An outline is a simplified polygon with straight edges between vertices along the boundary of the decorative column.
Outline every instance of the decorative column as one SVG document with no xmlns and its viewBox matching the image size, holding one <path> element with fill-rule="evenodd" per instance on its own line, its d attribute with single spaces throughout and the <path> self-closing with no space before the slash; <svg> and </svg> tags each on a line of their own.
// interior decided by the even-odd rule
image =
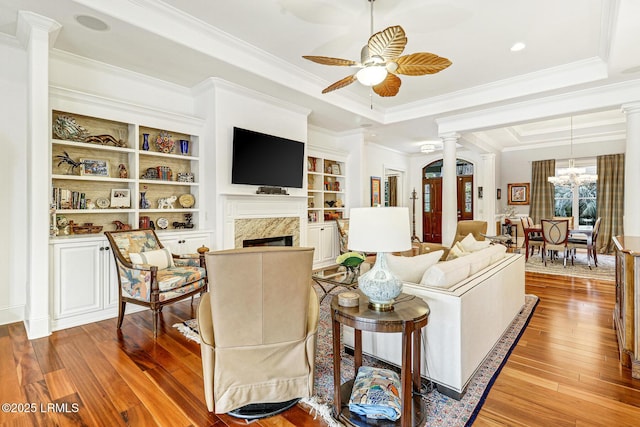
<svg viewBox="0 0 640 427">
<path fill-rule="evenodd" d="M 640 182 L 640 168 L 637 167 L 640 160 L 640 102 L 635 103 L 623 105 L 622 108 L 626 115 L 626 134 L 625 161 L 625 183 L 624 206 L 624 234 L 631 236 L 640 236 L 640 217 L 637 212 L 640 212 L 640 199 L 635 189 L 635 185 Z"/>
<path fill-rule="evenodd" d="M 26 50 L 28 59 L 27 76 L 27 126 L 27 208 L 28 222 L 26 255 L 28 260 L 26 286 L 25 328 L 29 339 L 50 335 L 49 270 L 49 209 L 50 197 L 48 172 L 51 166 L 49 143 L 50 136 L 49 127 L 49 51 L 61 27 L 58 23 L 48 18 L 26 11 L 19 11 L 16 35 Z"/>
<path fill-rule="evenodd" d="M 452 133 L 441 136 L 443 143 L 442 191 L 442 242 L 445 246 L 451 244 L 454 238 L 457 225 L 457 194 L 456 147 L 460 135 L 456 133 Z"/>
<path fill-rule="evenodd" d="M 480 171 L 475 170 L 476 176 L 480 176 L 479 185 L 483 186 L 483 199 L 478 201 L 478 218 L 485 220 L 488 224 L 488 234 L 490 235 L 494 234 L 496 207 L 496 157 L 495 153 L 481 154 L 482 163 L 482 167 Z"/>
</svg>

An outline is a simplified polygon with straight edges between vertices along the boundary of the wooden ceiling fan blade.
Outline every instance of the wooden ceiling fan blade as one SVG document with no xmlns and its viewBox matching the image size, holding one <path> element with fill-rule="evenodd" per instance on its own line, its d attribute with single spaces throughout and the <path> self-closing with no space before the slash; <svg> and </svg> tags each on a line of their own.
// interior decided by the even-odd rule
<svg viewBox="0 0 640 427">
<path fill-rule="evenodd" d="M 378 55 L 386 60 L 390 60 L 396 58 L 401 55 L 407 43 L 407 38 L 402 26 L 392 26 L 372 35 L 369 39 L 368 44 L 370 55 Z"/>
<path fill-rule="evenodd" d="M 382 97 L 391 97 L 396 95 L 399 91 L 401 85 L 401 81 L 399 77 L 391 73 L 388 73 L 387 76 L 383 82 L 379 84 L 372 87 L 375 93 Z"/>
<path fill-rule="evenodd" d="M 339 66 L 358 66 L 361 64 L 355 61 L 338 58 L 329 57 L 321 56 L 302 56 L 303 58 L 311 61 L 317 63 L 324 65 Z"/>
<path fill-rule="evenodd" d="M 446 58 L 440 57 L 436 54 L 424 52 L 419 52 L 400 57 L 394 61 L 397 65 L 397 69 L 393 72 L 401 74 L 417 76 L 422 75 L 438 73 L 448 67 L 452 64 L 450 60 Z"/>
<path fill-rule="evenodd" d="M 354 75 L 348 76 L 332 84 L 326 88 L 322 91 L 323 94 L 342 88 L 349 85 L 357 80 L 355 73 Z"/>
</svg>

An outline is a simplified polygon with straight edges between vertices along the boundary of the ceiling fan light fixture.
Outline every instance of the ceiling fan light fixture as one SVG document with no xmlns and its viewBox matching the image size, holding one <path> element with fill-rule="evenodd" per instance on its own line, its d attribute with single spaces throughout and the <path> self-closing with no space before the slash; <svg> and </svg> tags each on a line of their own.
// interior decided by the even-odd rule
<svg viewBox="0 0 640 427">
<path fill-rule="evenodd" d="M 371 65 L 363 68 L 356 73 L 356 77 L 358 81 L 362 84 L 366 86 L 374 86 L 379 84 L 384 81 L 387 75 L 387 71 L 385 66 L 383 64 L 379 65 Z"/>
</svg>

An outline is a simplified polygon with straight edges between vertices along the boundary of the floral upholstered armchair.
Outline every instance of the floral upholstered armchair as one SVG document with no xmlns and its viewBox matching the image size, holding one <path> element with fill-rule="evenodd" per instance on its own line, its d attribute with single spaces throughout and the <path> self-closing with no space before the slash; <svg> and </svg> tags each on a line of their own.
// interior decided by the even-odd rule
<svg viewBox="0 0 640 427">
<path fill-rule="evenodd" d="M 105 232 L 111 246 L 117 267 L 119 288 L 119 307 L 117 329 L 121 327 L 127 302 L 149 307 L 153 314 L 153 327 L 154 339 L 157 335 L 159 313 L 164 305 L 170 304 L 207 291 L 207 278 L 204 257 L 204 253 L 179 256 L 171 253 L 168 249 L 164 248 L 154 231 L 150 229 Z"/>
</svg>

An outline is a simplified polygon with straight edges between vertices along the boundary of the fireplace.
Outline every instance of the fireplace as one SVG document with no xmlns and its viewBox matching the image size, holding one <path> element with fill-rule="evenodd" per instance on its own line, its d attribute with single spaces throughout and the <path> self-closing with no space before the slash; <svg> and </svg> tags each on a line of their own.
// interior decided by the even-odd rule
<svg viewBox="0 0 640 427">
<path fill-rule="evenodd" d="M 266 246 L 293 246 L 293 235 L 288 235 L 286 236 L 277 236 L 264 238 L 252 239 L 243 240 L 243 247 Z"/>
<path fill-rule="evenodd" d="M 291 244 L 283 244 L 291 246 L 300 246 L 299 240 L 300 230 L 299 218 L 295 217 L 272 217 L 268 218 L 243 218 L 234 220 L 235 230 L 235 241 L 234 248 L 246 247 L 245 242 L 253 240 L 263 241 L 272 239 L 279 239 L 283 237 L 287 237 L 291 240 Z M 275 240 L 270 243 L 275 244 Z M 284 245 L 279 243 L 278 245 Z"/>
<path fill-rule="evenodd" d="M 251 195 L 229 194 L 222 196 L 222 222 L 221 226 L 222 232 L 219 236 L 221 240 L 221 247 L 225 249 L 242 248 L 244 240 L 260 239 L 284 236 L 292 236 L 292 247 L 305 246 L 307 240 L 306 231 L 307 205 L 307 196 L 259 195 Z"/>
</svg>

